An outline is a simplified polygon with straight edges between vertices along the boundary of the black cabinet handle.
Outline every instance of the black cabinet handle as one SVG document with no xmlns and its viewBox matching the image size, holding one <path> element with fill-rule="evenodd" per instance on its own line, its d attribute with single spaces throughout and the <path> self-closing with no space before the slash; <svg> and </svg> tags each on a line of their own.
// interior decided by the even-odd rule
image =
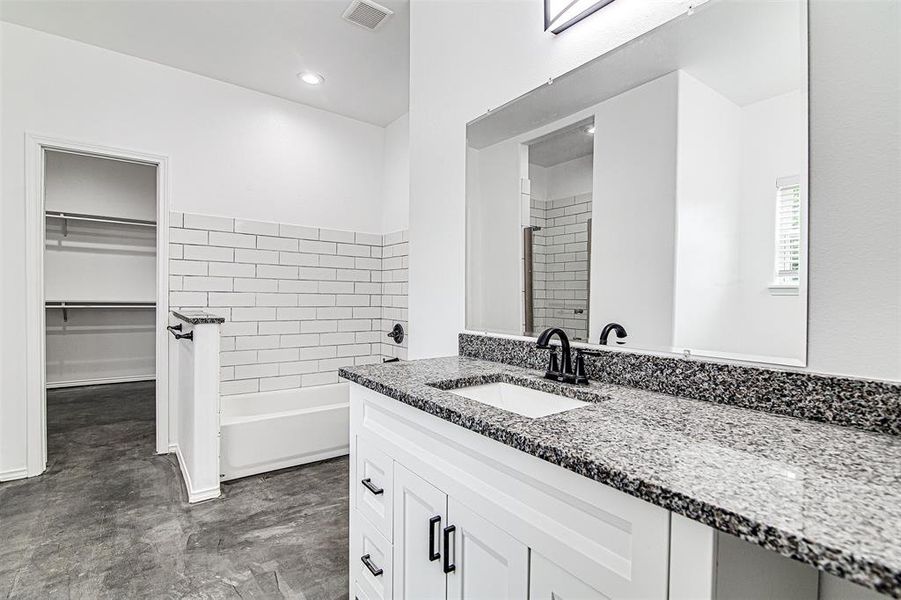
<svg viewBox="0 0 901 600">
<path fill-rule="evenodd" d="M 371 554 L 366 554 L 361 557 L 361 560 L 368 569 L 372 574 L 374 576 L 381 576 L 384 571 L 373 564 L 370 558 Z"/>
<path fill-rule="evenodd" d="M 435 516 L 429 519 L 429 561 L 434 561 L 440 559 L 440 550 L 435 552 L 436 525 L 440 528 L 441 516 Z"/>
<path fill-rule="evenodd" d="M 372 483 L 370 478 L 366 478 L 361 481 L 362 485 L 368 489 L 372 494 L 376 495 L 380 495 L 384 493 L 384 489 L 379 487 Z"/>
<path fill-rule="evenodd" d="M 444 535 L 443 543 L 444 547 L 444 553 L 443 570 L 445 574 L 455 571 L 455 564 L 450 562 L 451 553 L 450 546 L 450 538 L 456 529 L 454 525 L 451 525 L 443 529 Z"/>
</svg>

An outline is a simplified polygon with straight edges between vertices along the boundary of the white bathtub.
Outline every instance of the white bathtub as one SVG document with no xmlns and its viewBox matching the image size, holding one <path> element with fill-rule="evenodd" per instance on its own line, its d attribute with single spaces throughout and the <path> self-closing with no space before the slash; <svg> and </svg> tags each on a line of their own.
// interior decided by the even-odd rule
<svg viewBox="0 0 901 600">
<path fill-rule="evenodd" d="M 221 397 L 220 470 L 224 481 L 349 454 L 349 387 L 347 383 L 330 385 L 288 390 Z"/>
</svg>

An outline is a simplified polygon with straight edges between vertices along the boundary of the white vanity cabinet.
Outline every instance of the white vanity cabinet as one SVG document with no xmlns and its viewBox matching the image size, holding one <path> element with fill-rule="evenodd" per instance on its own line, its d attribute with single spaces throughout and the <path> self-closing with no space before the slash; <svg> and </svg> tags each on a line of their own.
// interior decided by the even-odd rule
<svg viewBox="0 0 901 600">
<path fill-rule="evenodd" d="M 351 384 L 351 592 L 372 599 L 399 598 L 552 598 L 579 583 L 607 598 L 665 598 L 667 593 L 669 530 L 669 512 L 379 394 L 362 386 Z M 557 565 L 557 569 L 535 567 L 539 554 L 547 565 Z"/>
<path fill-rule="evenodd" d="M 498 598 L 525 597 L 528 583 L 528 548 L 462 504 L 399 464 L 395 464 L 394 476 L 395 504 L 394 508 L 395 538 L 393 557 L 393 589 L 395 598 L 438 599 Z"/>
<path fill-rule="evenodd" d="M 472 599 L 655 599 L 678 598 L 714 599 L 767 597 L 745 584 L 729 588 L 717 584 L 718 560 L 717 532 L 681 517 L 671 535 L 673 516 L 666 510 L 355 384 L 351 384 L 350 539 L 350 592 L 358 600 L 413 599 L 467 600 Z M 776 581 L 776 589 L 766 589 L 768 597 L 816 599 L 816 570 L 735 540 L 770 559 L 767 578 Z M 795 589 L 785 596 L 774 571 Z M 798 572 L 813 584 L 813 594 L 793 576 Z M 682 553 L 671 561 L 671 552 Z"/>
</svg>

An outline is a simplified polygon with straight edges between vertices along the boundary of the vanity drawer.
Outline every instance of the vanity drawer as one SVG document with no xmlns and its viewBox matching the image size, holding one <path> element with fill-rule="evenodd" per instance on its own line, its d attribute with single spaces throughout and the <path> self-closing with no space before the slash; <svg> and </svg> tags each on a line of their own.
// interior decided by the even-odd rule
<svg viewBox="0 0 901 600">
<path fill-rule="evenodd" d="M 371 600 L 369 595 L 367 594 L 356 580 L 354 580 L 353 589 L 353 600 Z"/>
<path fill-rule="evenodd" d="M 393 596 L 392 580 L 393 576 L 393 547 L 368 519 L 357 511 L 354 516 L 350 542 L 351 552 L 350 576 L 355 582 L 355 594 L 359 600 L 390 600 Z"/>
<path fill-rule="evenodd" d="M 390 542 L 392 538 L 393 506 L 393 459 L 380 450 L 364 438 L 358 436 L 356 440 L 356 480 L 355 508 L 374 525 L 383 536 Z"/>
</svg>

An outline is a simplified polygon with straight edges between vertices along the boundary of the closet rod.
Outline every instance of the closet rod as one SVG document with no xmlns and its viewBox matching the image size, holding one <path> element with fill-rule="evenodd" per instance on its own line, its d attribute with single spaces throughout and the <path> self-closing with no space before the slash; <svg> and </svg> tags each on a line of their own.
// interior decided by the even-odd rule
<svg viewBox="0 0 901 600">
<path fill-rule="evenodd" d="M 107 223 L 129 225 L 149 227 L 156 227 L 156 222 L 152 221 L 115 217 L 108 217 L 97 215 L 70 213 L 56 211 L 46 211 L 45 216 L 51 218 L 58 218 L 66 220 L 75 220 Z"/>
</svg>

